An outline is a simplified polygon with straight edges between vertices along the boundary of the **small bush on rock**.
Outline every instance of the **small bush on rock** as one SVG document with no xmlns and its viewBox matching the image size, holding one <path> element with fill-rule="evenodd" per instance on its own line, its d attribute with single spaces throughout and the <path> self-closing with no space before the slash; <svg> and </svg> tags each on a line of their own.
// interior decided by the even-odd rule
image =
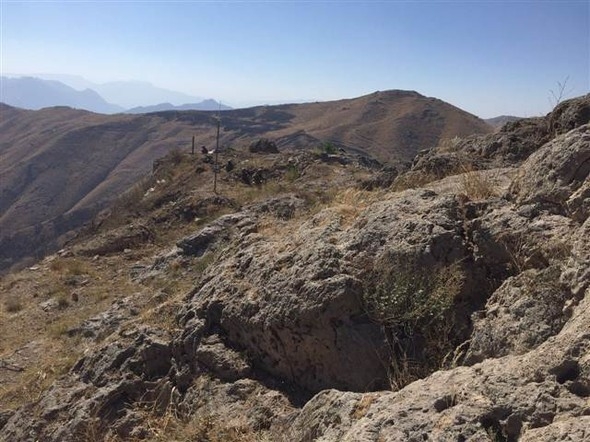
<svg viewBox="0 0 590 442">
<path fill-rule="evenodd" d="M 459 263 L 433 268 L 420 265 L 417 261 L 403 257 L 387 256 L 376 262 L 365 287 L 363 300 L 366 312 L 371 319 L 382 326 L 391 350 L 390 380 L 393 388 L 398 389 L 417 379 L 421 378 L 440 368 L 445 358 L 457 346 L 453 334 L 453 308 L 464 284 L 465 276 Z"/>
</svg>

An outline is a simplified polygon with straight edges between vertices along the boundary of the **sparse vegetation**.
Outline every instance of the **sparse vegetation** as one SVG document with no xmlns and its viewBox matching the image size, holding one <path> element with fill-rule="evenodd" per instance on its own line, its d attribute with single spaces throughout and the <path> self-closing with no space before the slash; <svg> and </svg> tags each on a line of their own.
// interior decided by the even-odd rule
<svg viewBox="0 0 590 442">
<path fill-rule="evenodd" d="M 80 355 L 77 350 L 70 348 L 65 351 L 59 348 L 54 348 L 46 353 L 52 356 L 46 358 L 38 364 L 31 365 L 25 368 L 16 382 L 5 385 L 0 385 L 0 401 L 5 409 L 14 409 L 26 403 L 32 403 L 38 400 L 41 394 L 52 384 L 55 379 L 68 371 L 74 364 Z"/>
<path fill-rule="evenodd" d="M 456 136 L 455 137 L 442 139 L 439 143 L 437 147 L 437 149 L 441 152 L 453 152 L 457 151 L 457 149 L 462 139 L 460 137 Z"/>
<path fill-rule="evenodd" d="M 295 165 L 290 163 L 287 167 L 285 174 L 285 179 L 289 182 L 294 182 L 300 175 L 299 168 Z"/>
<path fill-rule="evenodd" d="M 331 142 L 327 141 L 329 142 L 325 142 L 320 145 L 320 151 L 323 153 L 330 155 L 335 154 L 338 152 L 338 148 Z"/>
<path fill-rule="evenodd" d="M 465 277 L 459 263 L 432 269 L 425 267 L 408 257 L 386 256 L 375 264 L 365 288 L 363 300 L 367 314 L 377 323 L 382 326 L 389 343 L 391 351 L 390 381 L 393 389 L 399 389 L 416 379 L 420 378 L 441 367 L 445 357 L 454 348 L 453 337 L 453 306 L 463 286 Z M 418 339 L 421 343 L 420 347 L 415 345 Z"/>
<path fill-rule="evenodd" d="M 160 419 L 164 424 L 156 424 L 153 428 L 158 430 L 154 438 L 148 439 L 149 442 L 179 441 L 220 442 L 270 442 L 271 440 L 266 431 L 256 431 L 245 423 L 239 424 L 231 424 L 219 417 L 215 417 L 214 415 L 197 413 L 193 418 L 187 421 L 183 421 L 175 416 L 167 414 Z"/>
<path fill-rule="evenodd" d="M 90 273 L 89 272 L 89 267 L 85 262 L 78 258 L 57 258 L 50 262 L 49 266 L 51 270 L 55 272 L 63 275 L 67 277 L 78 276 Z"/>
<path fill-rule="evenodd" d="M 437 180 L 441 178 L 433 174 L 426 173 L 421 171 L 410 171 L 405 173 L 398 176 L 394 181 L 391 187 L 391 190 L 396 191 L 400 191 L 417 188 L 424 186 L 424 185 Z"/>
<path fill-rule="evenodd" d="M 569 76 L 566 76 L 564 80 L 556 82 L 556 88 L 549 91 L 550 93 L 549 100 L 552 109 L 561 103 L 569 93 L 571 93 L 572 89 L 568 89 L 567 85 L 569 80 Z"/>
<path fill-rule="evenodd" d="M 471 200 L 480 200 L 498 196 L 498 189 L 493 177 L 489 176 L 489 171 L 479 171 L 471 170 L 467 167 L 463 167 L 464 172 L 460 178 L 460 192 L 467 196 Z"/>
<path fill-rule="evenodd" d="M 68 298 L 66 294 L 62 292 L 57 298 L 57 305 L 59 309 L 63 309 L 67 308 L 70 304 Z"/>
<path fill-rule="evenodd" d="M 22 301 L 17 297 L 15 296 L 9 296 L 4 300 L 4 305 L 6 312 L 11 313 L 15 313 L 21 311 L 23 307 Z"/>
</svg>

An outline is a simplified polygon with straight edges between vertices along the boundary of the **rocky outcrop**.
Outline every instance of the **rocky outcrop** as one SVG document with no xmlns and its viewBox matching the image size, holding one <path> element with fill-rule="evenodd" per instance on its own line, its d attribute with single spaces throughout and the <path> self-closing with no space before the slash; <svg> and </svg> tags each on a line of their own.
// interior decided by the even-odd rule
<svg viewBox="0 0 590 442">
<path fill-rule="evenodd" d="M 551 436 L 567 431 L 580 436 L 579 440 L 585 440 L 589 436 L 587 424 L 590 367 L 587 356 L 590 340 L 588 300 L 585 300 L 560 334 L 525 355 L 486 360 L 471 367 L 459 367 L 452 370 L 438 372 L 423 380 L 415 382 L 397 393 L 366 394 L 326 391 L 314 397 L 288 426 L 290 433 L 282 440 L 365 441 L 389 440 L 394 441 L 443 440 L 483 441 L 490 440 L 550 440 Z"/>
<path fill-rule="evenodd" d="M 582 222 L 588 217 L 590 200 L 590 125 L 585 124 L 553 140 L 534 153 L 521 167 L 519 175 L 512 185 L 510 190 L 515 199 L 517 204 L 536 204 L 544 208 L 548 207 L 559 213 L 566 212 L 573 215 L 575 219 Z"/>
<path fill-rule="evenodd" d="M 522 119 L 505 124 L 501 130 L 495 133 L 483 136 L 472 136 L 464 139 L 450 140 L 433 149 L 424 151 L 415 158 L 412 170 L 438 178 L 465 170 L 497 167 L 518 166 L 533 153 L 555 137 L 590 122 L 590 94 L 560 103 L 551 113 L 544 117 Z"/>
<path fill-rule="evenodd" d="M 485 308 L 473 315 L 474 324 L 465 362 L 469 365 L 435 373 L 394 393 L 354 393 L 331 390 L 316 395 L 294 419 L 282 423 L 287 435 L 281 440 L 364 441 L 475 440 L 556 440 L 567 435 L 568 440 L 584 440 L 588 438 L 588 397 L 590 393 L 590 367 L 588 356 L 590 347 L 589 246 L 589 220 L 577 208 L 589 204 L 581 194 L 572 210 L 563 210 L 572 195 L 585 186 L 590 172 L 585 166 L 588 142 L 586 138 L 587 126 L 581 126 L 556 138 L 542 147 L 522 165 L 509 193 L 515 203 L 478 204 L 467 209 L 467 230 L 474 252 L 474 261 L 491 267 L 490 274 L 500 277 L 504 268 L 503 282 L 487 301 Z"/>
<path fill-rule="evenodd" d="M 418 191 L 403 194 L 373 205 L 350 227 L 339 213 L 329 210 L 320 213 L 292 232 L 269 236 L 256 232 L 246 231 L 240 234 L 232 246 L 225 250 L 219 262 L 194 292 L 182 316 L 185 330 L 182 339 L 184 349 L 194 347 L 195 325 L 199 324 L 204 333 L 218 333 L 233 346 L 246 350 L 257 367 L 312 391 L 330 387 L 361 391 L 385 387 L 387 383 L 387 360 L 389 356 L 380 326 L 368 319 L 363 302 L 365 264 L 381 255 L 394 254 L 416 260 L 427 266 L 443 263 L 450 264 L 469 257 L 462 232 L 463 224 L 459 202 L 454 197 L 442 197 L 431 191 Z M 190 350 L 184 356 L 188 361 L 195 360 Z M 482 304 L 480 300 L 466 300 L 467 304 Z M 472 280 L 478 277 L 473 270 Z"/>
<path fill-rule="evenodd" d="M 113 230 L 103 237 L 98 237 L 90 241 L 78 250 L 79 253 L 90 256 L 99 255 L 105 255 L 122 252 L 126 249 L 131 249 L 139 245 L 152 241 L 154 237 L 152 232 L 147 226 L 139 224 L 137 225 L 132 224 L 128 226 Z"/>
<path fill-rule="evenodd" d="M 250 153 L 260 153 L 264 154 L 273 153 L 280 153 L 275 142 L 266 138 L 262 138 L 250 144 L 249 149 Z"/>
</svg>

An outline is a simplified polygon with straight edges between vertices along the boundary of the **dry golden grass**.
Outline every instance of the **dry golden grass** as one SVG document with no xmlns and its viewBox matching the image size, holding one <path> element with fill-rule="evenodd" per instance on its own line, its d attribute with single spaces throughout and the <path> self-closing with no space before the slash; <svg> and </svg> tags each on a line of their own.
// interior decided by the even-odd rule
<svg viewBox="0 0 590 442">
<path fill-rule="evenodd" d="M 23 368 L 23 371 L 11 382 L 0 383 L 0 403 L 6 409 L 15 409 L 26 403 L 31 403 L 37 401 L 42 393 L 60 376 L 67 372 L 75 363 L 82 351 L 76 350 L 75 341 L 70 340 L 62 343 L 55 342 L 51 344 L 47 343 L 44 344 L 43 357 L 35 363 Z"/>
<path fill-rule="evenodd" d="M 234 419 L 229 421 L 225 418 L 217 417 L 211 414 L 198 414 L 188 421 L 184 421 L 170 413 L 167 414 L 157 419 L 153 419 L 150 424 L 152 431 L 155 435 L 146 441 L 151 442 L 182 442 L 186 441 L 205 442 L 269 442 L 272 440 L 266 431 L 256 431 L 245 423 L 239 423 Z"/>
<path fill-rule="evenodd" d="M 338 212 L 342 217 L 343 224 L 347 225 L 356 219 L 356 217 L 372 204 L 373 204 L 383 199 L 385 192 L 383 191 L 368 191 L 355 188 L 347 188 L 335 194 L 329 206 Z"/>
<path fill-rule="evenodd" d="M 460 177 L 460 184 L 459 191 L 470 199 L 476 201 L 498 196 L 499 190 L 495 178 L 491 176 L 489 171 L 480 171 L 470 170 L 467 168 L 463 168 L 464 172 Z"/>
<path fill-rule="evenodd" d="M 391 191 L 401 191 L 411 189 L 419 188 L 431 182 L 436 181 L 441 178 L 433 174 L 429 174 L 419 171 L 411 171 L 400 175 L 397 177 L 391 187 Z"/>
<path fill-rule="evenodd" d="M 372 393 L 364 393 L 361 398 L 355 405 L 350 415 L 352 419 L 357 420 L 361 419 L 366 415 L 376 398 L 376 395 Z"/>
<path fill-rule="evenodd" d="M 452 152 L 456 152 L 458 148 L 458 146 L 461 140 L 461 138 L 457 136 L 450 138 L 445 138 L 441 140 L 440 141 L 436 149 L 440 152 L 447 153 Z"/>
<path fill-rule="evenodd" d="M 78 257 L 65 258 L 51 257 L 36 265 L 36 271 L 27 269 L 3 279 L 1 286 L 3 299 L 19 299 L 20 309 L 18 321 L 10 320 L 12 314 L 5 311 L 0 311 L 0 360 L 7 360 L 23 369 L 14 371 L 0 370 L 0 402 L 8 408 L 16 408 L 35 399 L 58 377 L 68 370 L 89 343 L 70 336 L 70 331 L 87 319 L 109 308 L 115 298 L 125 296 L 138 291 L 139 287 L 131 282 L 126 274 L 120 274 L 121 263 L 114 259 L 109 263 L 101 263 Z M 66 285 L 69 277 L 84 275 L 80 280 L 88 280 L 84 285 L 76 287 Z M 79 301 L 73 301 L 70 293 L 74 289 L 79 295 Z M 45 302 L 53 300 L 54 304 Z"/>
</svg>

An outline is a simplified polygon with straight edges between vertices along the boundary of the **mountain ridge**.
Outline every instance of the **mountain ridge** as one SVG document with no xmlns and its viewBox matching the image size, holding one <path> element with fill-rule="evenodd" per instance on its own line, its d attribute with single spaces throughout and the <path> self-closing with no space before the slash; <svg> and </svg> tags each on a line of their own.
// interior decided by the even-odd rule
<svg viewBox="0 0 590 442">
<path fill-rule="evenodd" d="M 4 107 L 0 124 L 0 159 L 2 179 L 0 183 L 0 225 L 3 267 L 13 264 L 9 253 L 34 254 L 39 241 L 56 247 L 54 240 L 73 224 L 81 224 L 116 196 L 131 188 L 142 175 L 150 171 L 155 160 L 173 149 L 190 150 L 193 136 L 198 150 L 203 145 L 211 149 L 215 144 L 217 113 L 202 111 L 168 111 L 134 115 L 130 114 L 103 115 L 63 108 L 27 111 Z M 492 131 L 482 120 L 442 101 L 425 97 L 415 92 L 393 91 L 376 93 L 357 98 L 331 102 L 269 106 L 224 111 L 221 115 L 220 147 L 241 150 L 260 138 L 272 138 L 283 150 L 314 149 L 327 142 L 360 155 L 397 165 L 411 161 L 418 151 L 434 146 L 445 138 Z M 45 227 L 35 235 L 33 227 L 43 223 Z M 51 224 L 64 226 L 57 231 L 52 233 Z"/>
<path fill-rule="evenodd" d="M 10 105 L 26 109 L 35 110 L 47 107 L 64 106 L 105 114 L 124 113 L 143 113 L 166 110 L 211 110 L 230 109 L 211 99 L 199 99 L 190 95 L 157 87 L 148 82 L 130 81 L 107 82 L 102 84 L 89 82 L 81 77 L 73 77 L 58 75 L 50 75 L 46 78 L 29 76 L 15 77 L 1 76 L 0 100 Z M 172 101 L 177 104 L 164 103 L 163 100 Z M 157 101 L 160 105 L 153 105 Z"/>
<path fill-rule="evenodd" d="M 148 106 L 141 106 L 128 109 L 124 112 L 127 113 L 137 114 L 144 113 L 150 113 L 166 111 L 183 110 L 221 111 L 230 110 L 233 108 L 222 104 L 212 99 L 207 99 L 197 103 L 187 103 L 179 105 L 174 105 L 171 103 L 164 103 Z"/>
<path fill-rule="evenodd" d="M 10 78 L 2 76 L 0 80 L 0 101 L 13 106 L 28 109 L 35 110 L 58 105 L 89 110 L 96 112 L 108 114 L 120 112 L 123 108 L 108 102 L 92 89 L 76 90 L 58 81 L 44 80 L 33 77 Z"/>
</svg>

